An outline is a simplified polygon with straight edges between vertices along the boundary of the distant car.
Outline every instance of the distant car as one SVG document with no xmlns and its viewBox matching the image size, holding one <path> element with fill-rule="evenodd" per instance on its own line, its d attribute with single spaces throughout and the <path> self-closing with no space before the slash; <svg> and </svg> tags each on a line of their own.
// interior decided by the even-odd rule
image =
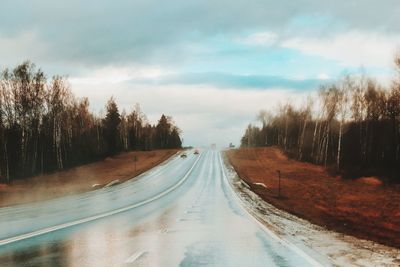
<svg viewBox="0 0 400 267">
<path fill-rule="evenodd" d="M 187 157 L 186 153 L 183 153 L 183 155 L 182 153 L 180 157 L 182 158 L 186 158 Z"/>
<path fill-rule="evenodd" d="M 199 153 L 198 149 L 197 151 L 196 149 L 194 152 L 195 155 L 198 155 Z"/>
</svg>

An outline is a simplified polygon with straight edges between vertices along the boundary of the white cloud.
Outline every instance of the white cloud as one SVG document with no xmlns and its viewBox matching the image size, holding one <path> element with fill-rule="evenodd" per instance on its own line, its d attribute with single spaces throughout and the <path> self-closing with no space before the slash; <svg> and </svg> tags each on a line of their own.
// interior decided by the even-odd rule
<svg viewBox="0 0 400 267">
<path fill-rule="evenodd" d="M 337 61 L 344 66 L 356 66 L 387 67 L 391 66 L 395 52 L 400 44 L 400 35 L 386 35 L 370 32 L 350 31 L 348 32 L 340 33 L 327 37 L 309 38 L 311 37 L 296 37 L 287 39 L 281 43 L 282 47 L 294 49 L 298 50 L 305 54 L 313 55 Z"/>
<path fill-rule="evenodd" d="M 260 46 L 270 46 L 275 44 L 278 40 L 278 35 L 272 32 L 258 32 L 248 35 L 247 37 L 238 39 L 238 42 L 249 45 Z"/>
<path fill-rule="evenodd" d="M 47 44 L 40 40 L 35 32 L 31 31 L 27 31 L 17 35 L 13 35 L 9 36 L 0 34 L 0 56 L 1 60 L 0 64 L 6 64 L 0 67 L 8 67 L 17 63 L 20 63 L 26 60 L 31 60 L 36 63 L 43 60 L 43 58 L 46 58 L 49 47 Z"/>
<path fill-rule="evenodd" d="M 328 74 L 324 73 L 321 73 L 317 75 L 317 79 L 322 80 L 326 80 L 330 79 L 330 76 Z"/>
<path fill-rule="evenodd" d="M 81 85 L 86 84 L 92 84 L 97 85 L 106 83 L 107 84 L 116 84 L 127 81 L 131 80 L 150 79 L 155 79 L 166 75 L 170 75 L 176 73 L 168 68 L 168 70 L 159 66 L 144 66 L 136 65 L 138 66 L 122 67 L 117 67 L 109 66 L 105 67 L 92 71 L 89 75 L 81 77 L 71 77 L 69 80 L 72 85 L 79 84 Z"/>
</svg>

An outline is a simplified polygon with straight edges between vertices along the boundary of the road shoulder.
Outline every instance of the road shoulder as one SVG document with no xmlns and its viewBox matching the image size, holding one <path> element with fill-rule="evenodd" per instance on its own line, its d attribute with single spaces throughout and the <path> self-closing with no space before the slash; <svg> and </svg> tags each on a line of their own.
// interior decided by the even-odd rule
<svg viewBox="0 0 400 267">
<path fill-rule="evenodd" d="M 335 266 L 399 266 L 400 262 L 400 253 L 398 249 L 378 244 L 372 241 L 364 240 L 327 230 L 324 228 L 313 224 L 298 217 L 278 209 L 272 205 L 266 202 L 248 188 L 240 178 L 227 159 L 226 154 L 223 157 L 227 172 L 228 179 L 237 195 L 244 204 L 246 209 L 259 221 L 281 238 L 293 244 L 304 251 L 304 252 L 322 262 L 327 260 Z"/>
</svg>

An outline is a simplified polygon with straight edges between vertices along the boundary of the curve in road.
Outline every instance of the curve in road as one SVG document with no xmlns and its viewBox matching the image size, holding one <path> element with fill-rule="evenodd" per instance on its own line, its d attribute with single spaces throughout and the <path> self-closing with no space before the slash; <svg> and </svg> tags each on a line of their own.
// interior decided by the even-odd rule
<svg viewBox="0 0 400 267">
<path fill-rule="evenodd" d="M 192 154 L 185 159 L 177 157 L 131 181 L 117 186 L 88 193 L 35 204 L 0 209 L 0 237 L 3 243 L 0 247 L 0 266 L 186 266 L 308 266 L 319 265 L 312 258 L 308 258 L 270 234 L 243 209 L 235 196 L 226 179 L 219 152 L 212 150 L 202 151 L 200 157 Z M 37 233 L 43 229 L 50 229 L 51 231 Z"/>
</svg>

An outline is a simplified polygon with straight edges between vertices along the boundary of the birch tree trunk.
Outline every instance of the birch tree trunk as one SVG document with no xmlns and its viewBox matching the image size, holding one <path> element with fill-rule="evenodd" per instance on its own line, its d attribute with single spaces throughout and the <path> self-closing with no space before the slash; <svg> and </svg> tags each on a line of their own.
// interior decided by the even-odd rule
<svg viewBox="0 0 400 267">
<path fill-rule="evenodd" d="M 9 165 L 8 154 L 7 145 L 7 141 L 5 137 L 4 139 L 4 150 L 5 166 L 5 170 L 6 182 L 8 183 L 10 182 Z"/>
<path fill-rule="evenodd" d="M 339 135 L 337 151 L 337 170 L 341 169 L 340 168 L 341 151 L 342 132 L 342 129 L 343 121 L 341 120 L 339 128 Z"/>
<path fill-rule="evenodd" d="M 316 136 L 318 124 L 318 119 L 315 124 L 314 132 L 312 142 L 311 155 L 311 159 L 314 159 L 314 155 L 315 151 L 314 153 L 315 146 Z"/>
<path fill-rule="evenodd" d="M 288 116 L 286 113 L 285 127 L 285 131 L 284 142 L 284 146 L 286 152 L 287 150 L 287 142 L 288 126 Z"/>
<path fill-rule="evenodd" d="M 305 134 L 305 130 L 307 126 L 307 120 L 306 118 L 303 126 L 303 129 L 301 135 L 301 140 L 299 146 L 299 160 L 302 160 L 303 149 L 304 139 Z"/>
<path fill-rule="evenodd" d="M 328 153 L 329 141 L 329 127 L 327 126 L 326 140 L 325 151 L 324 165 L 326 168 L 327 164 Z"/>
</svg>

